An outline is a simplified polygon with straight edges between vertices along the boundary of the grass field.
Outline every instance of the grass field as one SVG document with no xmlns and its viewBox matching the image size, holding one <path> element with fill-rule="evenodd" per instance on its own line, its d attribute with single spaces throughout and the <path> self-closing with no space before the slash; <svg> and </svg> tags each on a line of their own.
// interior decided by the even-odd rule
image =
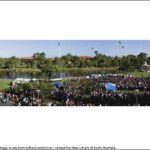
<svg viewBox="0 0 150 150">
<path fill-rule="evenodd" d="M 150 77 L 150 72 L 139 72 L 135 71 L 137 72 L 132 72 L 131 75 L 133 75 L 135 77 Z"/>
<path fill-rule="evenodd" d="M 29 73 L 32 72 L 30 73 L 35 72 L 41 72 L 41 70 L 40 69 L 26 68 L 14 68 L 12 69 L 0 69 L 1 72 L 9 72 L 13 71 L 20 72 L 26 72 L 24 73 L 29 72 Z"/>
<path fill-rule="evenodd" d="M 0 79 L 0 90 L 3 90 L 9 88 L 9 84 L 11 80 L 5 79 Z"/>
</svg>

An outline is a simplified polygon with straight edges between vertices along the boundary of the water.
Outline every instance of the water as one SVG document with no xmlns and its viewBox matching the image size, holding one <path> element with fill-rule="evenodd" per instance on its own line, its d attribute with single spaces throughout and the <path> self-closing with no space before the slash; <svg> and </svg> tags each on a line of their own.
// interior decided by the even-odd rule
<svg viewBox="0 0 150 150">
<path fill-rule="evenodd" d="M 26 72 L 20 72 L 12 71 L 8 72 L 4 71 L 2 72 L 0 72 L 0 79 L 6 79 L 13 80 L 17 78 L 26 78 L 30 79 L 34 78 L 41 79 L 58 78 L 61 78 L 59 77 L 63 78 L 67 76 L 69 75 L 66 73 L 53 73 L 50 75 L 46 73 L 40 72 L 36 73 L 38 72 L 34 73 L 36 72 L 32 73 L 28 72 L 24 73 Z"/>
</svg>

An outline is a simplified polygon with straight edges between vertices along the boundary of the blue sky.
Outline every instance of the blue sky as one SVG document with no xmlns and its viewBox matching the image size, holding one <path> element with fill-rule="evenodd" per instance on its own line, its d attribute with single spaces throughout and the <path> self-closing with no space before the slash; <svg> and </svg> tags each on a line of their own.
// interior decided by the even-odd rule
<svg viewBox="0 0 150 150">
<path fill-rule="evenodd" d="M 99 53 L 104 54 L 111 56 L 121 56 L 131 54 L 139 54 L 140 52 L 144 52 L 148 54 L 150 57 L 150 40 L 121 40 L 119 43 L 119 40 L 58 40 L 60 41 L 55 40 L 0 40 L 0 57 L 9 57 L 13 56 L 20 57 L 32 56 L 33 53 L 38 52 L 45 52 L 47 57 L 54 57 L 59 55 L 58 50 L 58 43 L 60 42 L 60 48 L 61 56 L 71 52 L 72 55 L 87 56 L 94 56 L 94 52 L 96 49 Z M 90 50 L 93 48 L 94 50 Z"/>
</svg>

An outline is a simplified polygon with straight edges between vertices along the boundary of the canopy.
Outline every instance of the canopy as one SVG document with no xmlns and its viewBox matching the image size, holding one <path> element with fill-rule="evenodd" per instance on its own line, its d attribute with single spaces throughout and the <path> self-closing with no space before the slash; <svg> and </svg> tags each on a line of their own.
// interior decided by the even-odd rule
<svg viewBox="0 0 150 150">
<path fill-rule="evenodd" d="M 117 84 L 110 83 L 106 83 L 105 85 L 105 89 L 108 91 L 116 91 L 117 90 L 116 85 Z"/>
<path fill-rule="evenodd" d="M 55 79 L 50 79 L 50 81 L 61 81 L 63 79 L 61 78 L 53 78 Z"/>
<path fill-rule="evenodd" d="M 54 86 L 57 88 L 59 88 L 63 86 L 63 84 L 62 83 L 57 81 L 58 82 L 54 82 Z"/>
</svg>

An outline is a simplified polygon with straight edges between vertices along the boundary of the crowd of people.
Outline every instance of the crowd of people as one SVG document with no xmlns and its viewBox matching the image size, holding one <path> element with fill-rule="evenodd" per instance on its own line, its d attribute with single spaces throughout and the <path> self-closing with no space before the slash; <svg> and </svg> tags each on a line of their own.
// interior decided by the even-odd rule
<svg viewBox="0 0 150 150">
<path fill-rule="evenodd" d="M 7 105 L 7 102 L 11 101 L 12 103 L 12 105 L 17 106 L 40 106 L 41 104 L 40 97 L 36 91 L 34 90 L 23 90 L 19 92 L 13 92 L 15 91 L 11 89 L 9 90 L 4 92 L 3 94 L 1 93 L 0 99 L 2 103 L 6 103 Z"/>
<path fill-rule="evenodd" d="M 111 82 L 116 84 L 117 85 L 117 89 L 120 90 L 135 90 L 135 89 L 150 91 L 150 78 L 145 78 L 139 77 L 141 78 L 137 77 L 132 77 L 131 75 L 117 74 L 109 74 L 105 76 L 98 79 L 97 81 L 100 82 L 104 83 Z"/>
<path fill-rule="evenodd" d="M 47 99 L 46 97 L 42 98 L 41 93 L 38 93 L 37 90 L 33 90 L 29 89 L 23 90 L 18 93 L 17 93 L 12 90 L 7 91 L 3 94 L 3 98 L 0 94 L 0 100 L 1 98 L 2 102 L 7 103 L 7 101 L 13 101 L 14 105 L 21 106 L 46 106 L 44 105 L 53 106 L 138 106 L 136 105 L 143 106 L 150 106 L 150 77 L 144 78 L 133 77 L 129 75 L 117 74 L 109 74 L 105 75 L 95 76 L 91 76 L 88 78 L 79 78 L 67 80 L 62 83 L 55 83 L 53 89 L 47 91 L 48 95 Z M 105 86 L 106 83 L 112 83 L 116 85 L 116 90 L 107 90 Z"/>
<path fill-rule="evenodd" d="M 54 89 L 56 91 L 52 93 L 52 97 L 62 101 L 63 105 L 72 106 L 133 106 L 137 105 L 144 106 L 149 106 L 150 104 L 150 78 L 138 78 L 127 75 L 108 74 L 108 75 L 96 77 L 91 77 L 87 79 L 82 79 L 80 80 L 78 79 L 66 81 L 62 87 Z M 105 85 L 105 84 L 110 82 L 116 84 L 117 90 L 115 91 L 110 91 L 106 90 Z"/>
</svg>

